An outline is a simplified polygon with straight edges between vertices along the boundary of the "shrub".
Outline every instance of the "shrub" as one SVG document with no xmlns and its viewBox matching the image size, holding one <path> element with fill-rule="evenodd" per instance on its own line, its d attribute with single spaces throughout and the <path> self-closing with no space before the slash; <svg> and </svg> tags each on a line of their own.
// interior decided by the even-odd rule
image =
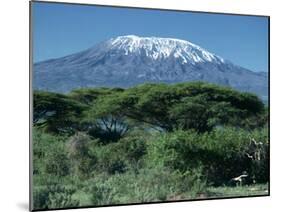
<svg viewBox="0 0 281 212">
<path fill-rule="evenodd" d="M 65 146 L 59 147 L 61 146 L 57 146 L 49 149 L 49 151 L 46 155 L 44 162 L 45 166 L 45 173 L 52 174 L 60 176 L 65 176 L 69 174 L 70 172 L 70 162 L 67 156 L 67 154 L 64 148 L 63 147 Z"/>
<path fill-rule="evenodd" d="M 160 134 L 159 132 L 158 136 L 155 136 L 155 140 L 151 140 L 148 144 L 148 154 L 146 158 L 146 165 L 150 167 L 160 166 L 161 167 L 166 167 L 177 170 L 183 171 L 183 172 L 194 167 L 198 167 L 200 164 L 200 160 L 198 160 L 198 156 L 200 155 L 200 151 L 204 151 L 200 146 L 200 135 L 192 130 L 187 132 L 183 131 L 177 131 L 173 133 Z"/>
<path fill-rule="evenodd" d="M 50 135 L 39 130 L 35 128 L 33 134 L 33 168 L 34 166 L 33 174 L 41 174 L 45 173 L 63 176 L 69 174 L 70 169 L 70 165 L 65 148 L 64 144 L 65 138 L 64 136 L 60 136 Z"/>
<path fill-rule="evenodd" d="M 33 203 L 34 209 L 52 209 L 70 207 L 76 207 L 79 205 L 79 201 L 73 199 L 72 196 L 75 191 L 76 190 L 70 187 L 66 187 L 62 185 L 48 185 L 46 186 L 35 186 L 33 189 Z"/>
<path fill-rule="evenodd" d="M 119 150 L 120 154 L 122 154 L 126 160 L 126 164 L 132 168 L 136 171 L 141 168 L 143 167 L 143 157 L 146 155 L 147 151 L 147 140 L 149 136 L 149 134 L 145 134 L 142 132 L 135 131 L 135 132 L 129 134 L 123 138 L 118 142 L 117 147 Z"/>
<path fill-rule="evenodd" d="M 263 182 L 268 181 L 268 157 L 267 132 L 266 130 L 249 132 L 241 129 L 227 128 L 223 128 L 219 129 L 216 129 L 209 133 L 199 134 L 193 131 L 177 131 L 172 133 L 162 134 L 156 140 L 149 142 L 148 153 L 146 160 L 146 164 L 151 167 L 158 166 L 169 167 L 169 168 L 183 172 L 192 170 L 197 167 L 203 167 L 203 172 L 210 184 L 219 185 L 228 183 L 231 178 L 239 176 L 245 171 L 248 173 L 250 181 Z M 254 138 L 261 142 L 262 150 L 260 150 L 262 155 L 258 161 L 248 157 L 247 153 L 249 150 L 250 138 Z"/>
<path fill-rule="evenodd" d="M 95 146 L 91 150 L 91 154 L 95 155 L 97 160 L 96 166 L 96 170 L 102 172 L 106 172 L 109 174 L 124 173 L 127 169 L 132 168 L 136 171 L 142 167 L 143 163 L 143 157 L 146 153 L 146 136 L 143 135 L 137 132 L 135 132 L 127 135 L 116 143 L 110 143 L 105 145 L 98 142 L 96 142 Z"/>
<path fill-rule="evenodd" d="M 249 131 L 244 130 L 240 129 L 228 128 L 223 129 L 218 129 L 205 136 L 204 143 L 207 144 L 206 149 L 212 153 L 207 159 L 204 163 L 208 168 L 208 179 L 216 185 L 227 183 L 227 181 L 234 177 L 240 176 L 243 172 L 247 172 L 248 176 L 247 180 L 249 183 L 258 182 L 268 182 L 268 159 L 267 155 L 268 151 L 268 146 L 267 142 L 268 138 L 268 133 L 266 129 L 261 130 Z M 261 143 L 261 148 L 262 156 L 258 162 L 258 164 L 256 159 L 249 158 L 249 153 L 254 154 L 249 150 L 253 148 L 252 147 L 251 140 L 254 139 Z"/>
<path fill-rule="evenodd" d="M 187 199 L 196 197 L 197 195 L 205 190 L 205 181 L 202 177 L 199 169 L 197 174 L 189 172 L 183 173 L 175 171 L 171 171 L 166 168 L 155 167 L 154 169 L 140 169 L 138 174 L 133 171 L 128 171 L 122 174 L 108 175 L 96 175 L 96 177 L 87 183 L 88 187 L 86 191 L 92 195 L 92 203 L 96 205 L 118 204 L 135 203 L 144 202 L 161 201 L 172 200 L 176 197 L 182 199 Z"/>
<path fill-rule="evenodd" d="M 85 134 L 81 133 L 78 133 L 68 139 L 67 143 L 66 148 L 68 152 L 68 157 L 71 162 L 71 167 L 74 174 L 81 177 L 85 176 L 88 177 L 95 168 L 96 167 L 97 159 L 95 155 L 90 151 L 92 146 L 96 142 L 95 140 L 91 140 L 90 137 Z"/>
<path fill-rule="evenodd" d="M 96 169 L 100 172 L 106 172 L 109 174 L 123 173 L 126 169 L 126 161 L 124 156 L 118 147 L 118 143 L 109 143 L 111 144 L 104 145 L 100 145 L 95 148 L 92 149 L 92 154 L 96 155 L 97 159 Z"/>
</svg>

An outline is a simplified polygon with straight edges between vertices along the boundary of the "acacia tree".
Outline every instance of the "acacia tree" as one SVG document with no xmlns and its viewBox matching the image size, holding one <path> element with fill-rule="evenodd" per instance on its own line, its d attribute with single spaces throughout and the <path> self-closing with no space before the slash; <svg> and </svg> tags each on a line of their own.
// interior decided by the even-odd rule
<svg viewBox="0 0 281 212">
<path fill-rule="evenodd" d="M 194 129 L 199 132 L 204 132 L 209 131 L 219 125 L 230 125 L 238 127 L 242 127 L 249 126 L 249 120 L 259 120 L 260 114 L 264 113 L 264 105 L 255 95 L 248 93 L 242 93 L 226 87 L 222 87 L 206 83 L 197 82 L 193 83 L 182 83 L 173 85 L 161 84 L 145 84 L 124 90 L 120 89 L 101 88 L 97 89 L 81 89 L 72 92 L 68 95 L 45 92 L 34 92 L 34 125 L 42 127 L 51 132 L 59 133 L 64 132 L 73 132 L 74 130 L 87 131 L 92 135 L 107 140 L 117 141 L 122 137 L 131 129 L 135 127 L 142 127 L 164 131 L 172 131 L 176 129 Z M 250 127 L 255 127 L 255 122 Z"/>
<path fill-rule="evenodd" d="M 35 91 L 33 97 L 34 97 L 33 102 L 33 107 L 34 111 L 33 116 L 33 122 L 34 126 L 42 128 L 48 132 L 57 133 L 71 133 L 79 126 L 79 121 L 82 116 L 83 111 L 87 108 L 85 105 L 78 102 L 63 94 L 39 91 Z"/>
<path fill-rule="evenodd" d="M 125 90 L 124 92 L 118 93 L 104 97 L 96 106 L 94 110 L 96 115 L 100 118 L 106 128 L 113 123 L 117 118 L 119 124 L 126 123 L 126 127 L 130 123 L 141 125 L 147 125 L 152 128 L 167 131 L 172 131 L 176 129 L 194 129 L 200 132 L 204 132 L 212 130 L 215 126 L 222 125 L 229 125 L 243 127 L 245 119 L 258 116 L 264 109 L 264 105 L 255 95 L 248 93 L 242 93 L 226 87 L 222 87 L 206 83 L 183 83 L 174 85 L 158 84 L 146 84 Z"/>
<path fill-rule="evenodd" d="M 122 137 L 129 131 L 130 127 L 129 122 L 119 101 L 119 95 L 123 92 L 120 90 L 111 90 L 111 93 L 107 95 L 101 95 L 96 101 L 91 104 L 91 108 L 86 113 L 86 118 L 84 119 L 84 123 L 87 123 L 88 129 L 89 134 L 95 137 L 101 138 L 102 142 L 107 143 L 111 141 L 117 141 Z"/>
<path fill-rule="evenodd" d="M 121 92 L 125 89 L 119 88 L 106 88 L 103 87 L 99 88 L 86 88 L 76 89 L 70 92 L 69 96 L 73 99 L 74 99 L 84 104 L 90 105 L 94 105 L 93 104 L 99 97 L 109 95 L 116 92 Z"/>
</svg>

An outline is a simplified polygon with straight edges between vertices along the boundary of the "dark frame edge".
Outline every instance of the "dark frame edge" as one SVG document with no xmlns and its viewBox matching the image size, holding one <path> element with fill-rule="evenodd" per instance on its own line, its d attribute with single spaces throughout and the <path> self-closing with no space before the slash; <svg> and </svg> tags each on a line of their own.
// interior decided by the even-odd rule
<svg viewBox="0 0 281 212">
<path fill-rule="evenodd" d="M 271 77 L 270 68 L 270 16 L 267 17 L 268 23 L 268 140 L 269 150 L 268 156 L 269 154 L 268 163 L 269 178 L 268 185 L 268 194 L 270 197 L 270 190 L 271 192 L 270 186 L 271 188 L 270 180 L 271 182 L 270 177 L 271 176 L 270 169 L 271 171 L 270 162 L 271 144 L 271 140 L 270 131 L 271 133 L 270 126 L 270 104 L 271 106 L 270 102 L 271 98 L 270 93 L 270 75 Z"/>
<path fill-rule="evenodd" d="M 32 137 L 33 117 L 33 96 L 32 81 L 33 56 L 33 20 L 32 22 L 33 16 L 32 5 L 33 1 L 31 0 L 29 2 L 29 211 L 33 211 L 34 210 L 33 205 L 33 144 Z"/>
</svg>

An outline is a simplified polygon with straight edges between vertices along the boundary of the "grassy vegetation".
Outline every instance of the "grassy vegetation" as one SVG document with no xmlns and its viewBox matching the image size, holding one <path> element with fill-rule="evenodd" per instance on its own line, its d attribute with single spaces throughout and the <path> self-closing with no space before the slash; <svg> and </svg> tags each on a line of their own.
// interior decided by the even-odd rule
<svg viewBox="0 0 281 212">
<path fill-rule="evenodd" d="M 230 187 L 225 186 L 219 187 L 213 187 L 207 188 L 207 192 L 204 195 L 207 197 L 205 198 L 212 197 L 210 198 L 223 197 L 233 197 L 248 196 L 267 195 L 269 194 L 268 185 L 266 182 L 265 184 L 245 185 L 244 186 Z"/>
<path fill-rule="evenodd" d="M 187 83 L 175 85 L 157 85 L 151 84 L 138 86 L 127 90 L 102 88 L 98 89 L 83 89 L 74 91 L 67 95 L 44 92 L 35 92 L 34 101 L 33 164 L 33 184 L 34 209 L 41 209 L 118 204 L 137 203 L 218 197 L 264 195 L 268 187 L 268 146 L 267 111 L 263 104 L 256 96 L 246 93 L 240 93 L 230 89 L 202 83 Z M 245 176 L 238 182 L 235 178 Z"/>
</svg>

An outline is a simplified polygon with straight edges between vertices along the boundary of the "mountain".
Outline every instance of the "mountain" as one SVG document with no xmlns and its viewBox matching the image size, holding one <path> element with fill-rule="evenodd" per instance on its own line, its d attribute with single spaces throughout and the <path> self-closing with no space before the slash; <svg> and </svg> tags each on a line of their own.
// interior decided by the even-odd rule
<svg viewBox="0 0 281 212">
<path fill-rule="evenodd" d="M 56 59 L 52 59 L 34 64 L 34 78 L 33 85 L 35 89 L 45 90 L 66 93 L 76 88 L 87 87 L 129 87 L 146 82 L 158 82 L 173 83 L 191 81 L 204 81 L 232 87 L 238 90 L 252 92 L 258 95 L 263 99 L 267 99 L 268 85 L 267 73 L 263 72 L 254 72 L 234 64 L 188 41 L 171 38 L 145 37 L 140 37 L 133 35 L 128 35 L 110 39 L 100 43 L 89 49 L 67 56 Z"/>
</svg>

